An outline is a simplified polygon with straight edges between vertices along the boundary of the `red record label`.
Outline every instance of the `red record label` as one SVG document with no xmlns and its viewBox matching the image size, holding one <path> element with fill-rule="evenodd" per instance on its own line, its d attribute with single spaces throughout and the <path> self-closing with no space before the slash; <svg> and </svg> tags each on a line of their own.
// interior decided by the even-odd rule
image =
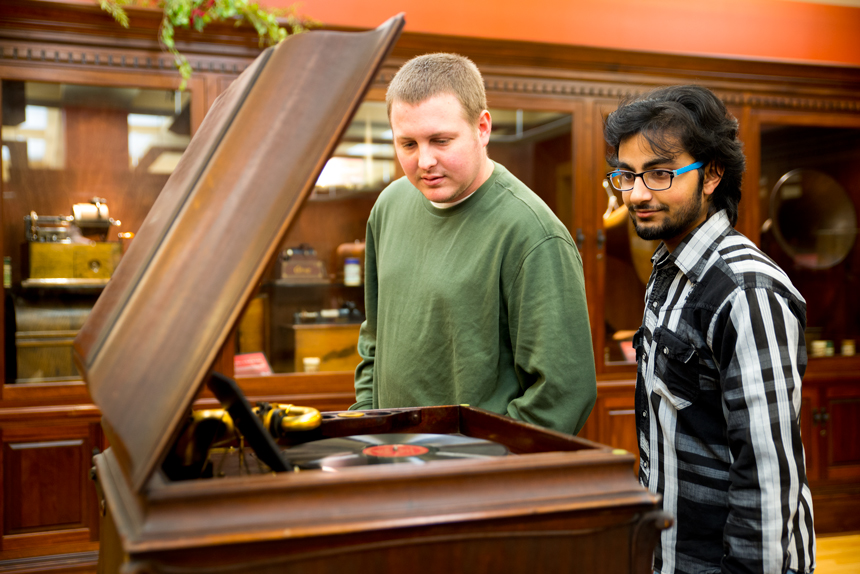
<svg viewBox="0 0 860 574">
<path fill-rule="evenodd" d="M 425 447 L 417 445 L 401 444 L 392 444 L 388 445 L 381 445 L 368 447 L 362 450 L 362 453 L 369 456 L 382 457 L 396 457 L 419 456 L 428 453 L 429 449 Z"/>
</svg>

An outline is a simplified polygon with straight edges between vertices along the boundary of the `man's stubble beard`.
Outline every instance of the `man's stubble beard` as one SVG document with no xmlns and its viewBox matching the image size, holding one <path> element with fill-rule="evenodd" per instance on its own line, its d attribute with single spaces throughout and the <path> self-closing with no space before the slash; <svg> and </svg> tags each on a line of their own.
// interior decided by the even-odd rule
<svg viewBox="0 0 860 574">
<path fill-rule="evenodd" d="M 671 239 L 689 230 L 692 225 L 699 217 L 701 212 L 702 200 L 703 182 L 700 177 L 695 196 L 695 201 L 689 204 L 673 218 L 665 220 L 662 225 L 655 227 L 640 227 L 635 216 L 635 213 L 631 212 L 630 216 L 633 222 L 636 233 L 641 238 L 647 240 L 660 240 Z"/>
</svg>

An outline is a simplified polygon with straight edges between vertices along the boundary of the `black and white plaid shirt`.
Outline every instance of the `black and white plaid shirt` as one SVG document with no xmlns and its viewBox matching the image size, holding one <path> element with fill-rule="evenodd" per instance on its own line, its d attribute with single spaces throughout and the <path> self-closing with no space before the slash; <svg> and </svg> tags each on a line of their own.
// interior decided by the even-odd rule
<svg viewBox="0 0 860 574">
<path fill-rule="evenodd" d="M 815 566 L 812 500 L 807 479 L 799 426 L 801 382 L 807 362 L 804 338 L 806 302 L 784 273 L 748 239 L 732 228 L 723 210 L 699 226 L 671 254 L 662 243 L 652 259 L 654 267 L 646 293 L 644 322 L 634 339 L 638 361 L 636 400 L 641 484 L 663 497 L 663 509 L 675 516 L 675 526 L 663 532 L 655 554 L 654 570 L 662 574 L 740 572 L 775 574 L 787 571 L 808 572 Z"/>
</svg>

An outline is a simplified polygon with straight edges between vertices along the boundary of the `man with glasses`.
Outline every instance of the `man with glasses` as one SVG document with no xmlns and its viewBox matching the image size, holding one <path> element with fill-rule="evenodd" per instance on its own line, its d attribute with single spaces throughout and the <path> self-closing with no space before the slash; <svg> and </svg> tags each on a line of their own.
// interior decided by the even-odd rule
<svg viewBox="0 0 860 574">
<path fill-rule="evenodd" d="M 663 240 L 652 258 L 653 270 L 647 286 L 643 324 L 634 338 L 638 365 L 635 402 L 640 454 L 639 482 L 662 497 L 663 508 L 675 516 L 675 526 L 663 532 L 654 557 L 654 571 L 662 574 L 811 572 L 816 564 L 812 506 L 799 427 L 801 384 L 807 361 L 804 339 L 806 302 L 781 269 L 735 228 L 745 162 L 736 121 L 712 92 L 697 86 L 672 86 L 622 103 L 605 121 L 604 135 L 611 148 L 609 182 L 622 196 L 639 237 Z"/>
</svg>

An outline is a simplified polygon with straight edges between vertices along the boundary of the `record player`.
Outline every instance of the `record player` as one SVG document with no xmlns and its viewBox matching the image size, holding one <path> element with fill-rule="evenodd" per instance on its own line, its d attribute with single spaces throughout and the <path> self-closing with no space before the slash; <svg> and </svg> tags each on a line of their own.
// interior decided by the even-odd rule
<svg viewBox="0 0 860 574">
<path fill-rule="evenodd" d="M 403 26 L 403 17 L 395 17 L 375 30 L 361 33 L 317 31 L 292 37 L 265 52 L 216 100 L 75 341 L 75 356 L 111 446 L 94 459 L 103 512 L 99 564 L 101 572 L 442 572 L 548 572 L 552 571 L 649 572 L 655 539 L 670 519 L 657 510 L 658 499 L 639 485 L 632 472 L 633 455 L 463 405 L 374 411 L 321 413 L 319 426 L 273 436 L 270 418 L 258 416 L 229 378 L 213 371 L 218 353 L 326 161 Z M 166 472 L 188 425 L 191 406 L 205 384 L 213 391 L 241 435 L 236 449 L 215 466 L 188 456 L 185 473 Z M 464 442 L 496 445 L 493 452 L 463 446 Z M 351 441 L 344 454 L 343 445 L 328 450 L 332 438 Z M 335 464 L 332 457 L 359 459 L 359 464 Z M 199 435 L 190 435 L 192 456 Z"/>
</svg>

